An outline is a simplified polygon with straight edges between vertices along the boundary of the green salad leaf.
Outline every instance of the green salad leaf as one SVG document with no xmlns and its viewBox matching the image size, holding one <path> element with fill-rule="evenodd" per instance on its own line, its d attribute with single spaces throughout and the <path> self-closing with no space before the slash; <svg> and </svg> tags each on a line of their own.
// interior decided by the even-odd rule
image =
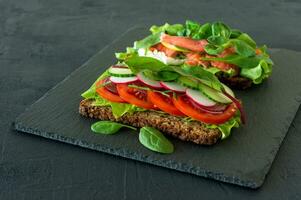
<svg viewBox="0 0 301 200">
<path fill-rule="evenodd" d="M 91 129 L 94 133 L 101 134 L 109 135 L 117 133 L 121 128 L 128 128 L 133 130 L 137 130 L 136 128 L 131 126 L 122 124 L 120 123 L 109 121 L 100 121 L 93 124 L 92 123 Z"/>
<path fill-rule="evenodd" d="M 119 52 L 115 53 L 115 57 L 119 60 L 123 60 L 127 59 L 127 58 L 132 56 L 134 55 L 138 55 L 136 49 L 135 49 L 131 47 L 127 47 L 126 50 L 126 52 Z"/>
<path fill-rule="evenodd" d="M 134 44 L 134 48 L 136 49 L 143 48 L 148 48 L 160 42 L 160 39 L 161 33 L 160 32 L 150 35 L 143 39 L 135 42 Z"/>
<path fill-rule="evenodd" d="M 127 113 L 132 113 L 140 111 L 145 111 L 145 109 L 126 103 L 122 103 L 112 102 L 105 99 L 98 95 L 96 91 L 96 84 L 99 80 L 103 79 L 109 75 L 108 71 L 105 71 L 93 84 L 88 90 L 80 95 L 86 99 L 92 99 L 94 100 L 93 105 L 96 106 L 110 106 L 112 110 L 113 116 L 116 118 L 118 118 L 122 116 Z"/>
<path fill-rule="evenodd" d="M 231 119 L 226 122 L 222 124 L 216 125 L 212 124 L 210 125 L 206 125 L 208 129 L 209 128 L 217 128 L 221 131 L 222 135 L 222 140 L 228 138 L 231 134 L 231 129 L 235 127 L 238 128 L 241 122 L 240 119 L 240 117 L 237 113 L 237 115 L 231 118 Z"/>
<path fill-rule="evenodd" d="M 174 147 L 172 143 L 159 131 L 156 129 L 152 127 L 147 127 L 147 126 L 140 129 L 139 138 L 140 143 L 147 148 L 153 151 L 166 154 L 173 153 L 174 149 Z"/>
<path fill-rule="evenodd" d="M 151 31 L 153 35 L 164 32 L 170 35 L 177 35 L 179 31 L 180 32 L 183 31 L 184 27 L 182 24 L 177 24 L 171 25 L 167 23 L 163 24 L 165 25 L 159 26 L 154 25 L 150 28 L 150 32 Z"/>
</svg>

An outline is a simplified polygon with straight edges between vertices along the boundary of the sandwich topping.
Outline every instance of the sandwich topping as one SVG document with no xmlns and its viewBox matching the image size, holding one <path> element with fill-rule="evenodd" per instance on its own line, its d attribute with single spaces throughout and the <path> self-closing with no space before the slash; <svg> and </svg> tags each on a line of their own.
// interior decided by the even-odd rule
<svg viewBox="0 0 301 200">
<path fill-rule="evenodd" d="M 273 63 L 269 57 L 265 46 L 259 47 L 249 35 L 238 30 L 232 29 L 220 22 L 201 24 L 187 20 L 184 25 L 180 24 L 157 26 L 151 26 L 151 35 L 134 43 L 133 47 L 127 47 L 126 52 L 116 53 L 117 63 L 109 67 L 82 96 L 86 99 L 93 100 L 93 106 L 110 107 L 115 120 L 127 114 L 133 114 L 139 112 L 151 111 L 161 116 L 173 116 L 186 122 L 199 122 L 208 129 L 218 129 L 221 133 L 221 140 L 226 138 L 230 135 L 232 127 L 238 127 L 241 123 L 245 123 L 245 116 L 242 106 L 241 101 L 236 98 L 233 91 L 226 84 L 221 82 L 222 78 L 246 79 L 254 84 L 258 84 L 271 75 Z M 166 145 L 169 152 L 172 148 L 158 132 L 150 127 L 142 130 L 141 143 L 148 144 L 147 139 L 154 137 Z M 112 134 L 123 126 L 115 122 L 106 121 L 94 125 L 92 130 L 101 132 L 104 127 L 111 127 L 106 134 Z M 155 149 L 152 145 L 149 149 Z"/>
</svg>

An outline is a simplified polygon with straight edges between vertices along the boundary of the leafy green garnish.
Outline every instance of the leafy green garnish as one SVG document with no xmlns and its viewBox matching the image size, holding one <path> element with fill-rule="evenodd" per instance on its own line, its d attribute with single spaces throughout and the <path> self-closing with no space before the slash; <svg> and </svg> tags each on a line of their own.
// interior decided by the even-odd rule
<svg viewBox="0 0 301 200">
<path fill-rule="evenodd" d="M 240 116 L 238 115 L 236 115 L 226 122 L 222 124 L 216 125 L 212 124 L 210 125 L 206 125 L 208 129 L 209 128 L 217 128 L 221 131 L 222 135 L 222 140 L 225 139 L 231 135 L 231 129 L 234 127 L 238 128 L 240 124 Z"/>
<path fill-rule="evenodd" d="M 148 48 L 160 42 L 160 39 L 161 33 L 160 32 L 150 35 L 143 39 L 135 42 L 134 44 L 134 48 L 136 49 L 143 48 Z"/>
<path fill-rule="evenodd" d="M 184 29 L 184 26 L 181 24 L 177 24 L 171 25 L 167 23 L 163 24 L 165 25 L 159 26 L 153 25 L 150 29 L 150 30 L 152 33 L 154 35 L 158 33 L 160 33 L 164 32 L 170 35 L 176 35 Z"/>
<path fill-rule="evenodd" d="M 125 60 L 125 62 L 131 70 L 132 72 L 136 74 L 141 71 L 146 70 L 150 70 L 154 72 L 157 72 L 162 70 L 162 69 L 167 67 L 167 65 L 166 65 L 160 61 L 154 58 L 142 56 L 133 56 Z"/>
<path fill-rule="evenodd" d="M 159 131 L 156 129 L 152 127 L 144 127 L 140 129 L 139 138 L 140 143 L 146 147 L 147 148 L 153 151 L 166 154 L 171 153 L 174 151 L 174 147 L 172 143 Z"/>
<path fill-rule="evenodd" d="M 92 123 L 91 129 L 94 133 L 101 134 L 103 134 L 108 135 L 117 133 L 120 129 L 124 127 L 124 128 L 128 128 L 133 130 L 137 130 L 136 128 L 128 125 L 125 125 L 120 123 L 109 121 L 100 121 L 93 124 Z"/>
</svg>

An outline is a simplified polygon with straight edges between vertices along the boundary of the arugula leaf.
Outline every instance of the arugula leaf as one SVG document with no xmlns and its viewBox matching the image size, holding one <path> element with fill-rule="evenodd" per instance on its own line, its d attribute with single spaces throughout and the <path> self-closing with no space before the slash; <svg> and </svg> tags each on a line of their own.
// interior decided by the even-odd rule
<svg viewBox="0 0 301 200">
<path fill-rule="evenodd" d="M 150 29 L 150 30 L 152 33 L 153 34 L 161 33 L 164 32 L 169 34 L 170 35 L 177 35 L 177 33 L 183 31 L 184 27 L 182 24 L 177 24 L 171 25 L 167 23 L 163 24 L 165 25 L 159 26 L 153 25 Z"/>
<path fill-rule="evenodd" d="M 156 129 L 152 127 L 147 127 L 147 126 L 140 129 L 139 138 L 140 143 L 147 148 L 151 150 L 156 152 L 168 154 L 173 152 L 174 151 L 174 147 L 172 143 L 159 131 Z"/>
<path fill-rule="evenodd" d="M 95 133 L 99 134 L 103 134 L 108 135 L 117 133 L 120 129 L 124 127 L 127 128 L 135 130 L 137 130 L 136 128 L 131 126 L 122 124 L 120 123 L 109 121 L 100 121 L 91 125 L 91 130 Z"/>
<path fill-rule="evenodd" d="M 160 42 L 160 40 L 161 32 L 157 32 L 157 33 L 150 35 L 143 39 L 135 42 L 134 44 L 134 48 L 137 49 L 144 48 L 148 48 Z"/>
</svg>

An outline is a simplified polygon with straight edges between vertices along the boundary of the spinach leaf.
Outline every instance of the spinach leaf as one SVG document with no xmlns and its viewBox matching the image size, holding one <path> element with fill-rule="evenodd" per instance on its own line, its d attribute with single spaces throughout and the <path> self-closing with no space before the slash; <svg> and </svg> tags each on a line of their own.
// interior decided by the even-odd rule
<svg viewBox="0 0 301 200">
<path fill-rule="evenodd" d="M 251 47 L 248 43 L 242 40 L 237 39 L 233 39 L 229 42 L 234 46 L 236 53 L 242 56 L 248 57 L 251 56 L 255 56 L 255 49 Z"/>
<path fill-rule="evenodd" d="M 134 44 L 134 48 L 136 49 L 143 48 L 148 48 L 160 42 L 160 38 L 161 34 L 159 31 L 158 33 L 151 35 L 150 35 L 143 39 L 135 42 Z"/>
<path fill-rule="evenodd" d="M 204 49 L 205 49 L 206 53 L 210 54 L 211 55 L 217 55 L 221 53 L 222 53 L 222 52 L 225 48 L 223 46 L 219 46 L 211 44 L 207 44 Z"/>
<path fill-rule="evenodd" d="M 150 70 L 156 72 L 160 71 L 165 67 L 167 67 L 167 65 L 166 65 L 160 61 L 154 58 L 142 56 L 133 56 L 124 61 L 132 71 L 133 73 L 137 73 L 143 70 Z"/>
<path fill-rule="evenodd" d="M 127 128 L 135 130 L 138 130 L 134 127 L 130 126 L 115 122 L 109 121 L 100 121 L 91 125 L 91 130 L 95 133 L 99 134 L 103 134 L 108 135 L 117 133 L 120 129 L 124 127 Z"/>
<path fill-rule="evenodd" d="M 216 22 L 211 25 L 212 33 L 213 36 L 220 36 L 226 39 L 229 39 L 231 32 L 230 28 L 225 24 L 221 22 Z"/>
<path fill-rule="evenodd" d="M 243 33 L 239 30 L 235 29 L 231 29 L 230 39 L 231 38 L 236 38 L 238 37 Z"/>
<path fill-rule="evenodd" d="M 171 25 L 167 23 L 165 23 L 165 24 L 161 26 L 157 26 L 153 25 L 150 29 L 150 32 L 151 30 L 152 34 L 155 34 L 165 32 L 169 34 L 170 35 L 177 35 L 177 33 L 183 31 L 184 27 L 182 24 L 177 24 Z"/>
<path fill-rule="evenodd" d="M 175 71 L 184 76 L 190 77 L 191 78 L 196 79 L 200 81 L 205 81 L 208 86 L 213 88 L 219 91 L 221 91 L 223 87 L 222 85 L 216 76 L 212 73 L 204 69 L 205 68 L 191 66 L 185 65 L 184 64 L 181 68 L 175 67 L 174 68 Z"/>
<path fill-rule="evenodd" d="M 152 127 L 144 127 L 140 129 L 139 138 L 140 143 L 147 148 L 153 151 L 161 153 L 171 153 L 174 151 L 174 147 L 172 143 L 165 137 L 164 136 L 161 132 L 156 129 Z"/>
<path fill-rule="evenodd" d="M 231 55 L 223 58 L 219 57 L 211 58 L 203 58 L 203 60 L 216 61 L 220 61 L 233 64 L 238 66 L 242 68 L 251 68 L 255 67 L 259 64 L 260 60 L 261 60 L 259 56 L 245 57 L 246 56 L 236 55 Z"/>
<path fill-rule="evenodd" d="M 253 48 L 255 49 L 257 45 L 256 46 L 256 42 L 248 35 L 249 34 L 243 33 L 237 37 L 237 39 L 245 42 Z"/>
</svg>

